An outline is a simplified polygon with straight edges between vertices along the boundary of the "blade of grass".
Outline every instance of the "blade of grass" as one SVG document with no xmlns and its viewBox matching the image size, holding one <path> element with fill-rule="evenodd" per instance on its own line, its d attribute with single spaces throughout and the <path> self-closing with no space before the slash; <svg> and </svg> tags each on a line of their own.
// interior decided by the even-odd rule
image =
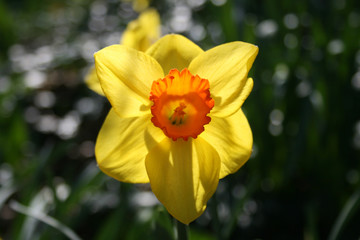
<svg viewBox="0 0 360 240">
<path fill-rule="evenodd" d="M 4 187 L 0 189 L 0 210 L 4 204 L 7 200 L 16 190 L 16 188 L 12 186 L 8 186 L 10 187 Z"/>
<path fill-rule="evenodd" d="M 36 211 L 21 204 L 14 200 L 12 200 L 9 204 L 10 208 L 15 211 L 34 218 L 47 224 L 55 228 L 61 232 L 69 238 L 69 239 L 74 240 L 81 240 L 81 238 L 74 232 L 69 228 L 55 219 L 41 212 Z"/>
<path fill-rule="evenodd" d="M 329 240 L 334 240 L 338 239 L 339 236 L 344 227 L 351 217 L 358 209 L 360 205 L 360 188 L 358 188 L 350 197 L 343 208 L 335 222 L 334 226 L 333 227 L 329 236 Z"/>
</svg>

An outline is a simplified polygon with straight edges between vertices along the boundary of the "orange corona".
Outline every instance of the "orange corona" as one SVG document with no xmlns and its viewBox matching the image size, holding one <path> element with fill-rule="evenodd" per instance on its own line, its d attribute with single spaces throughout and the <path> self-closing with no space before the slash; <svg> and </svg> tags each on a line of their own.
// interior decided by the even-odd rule
<svg viewBox="0 0 360 240">
<path fill-rule="evenodd" d="M 150 98 L 154 103 L 151 110 L 153 116 L 151 120 L 155 126 L 161 128 L 166 136 L 174 140 L 181 138 L 187 141 L 189 137 L 196 138 L 200 133 L 204 131 L 204 125 L 210 122 L 211 118 L 207 115 L 214 106 L 214 100 L 210 97 L 209 84 L 209 80 L 200 78 L 198 75 L 193 76 L 188 69 L 184 68 L 180 73 L 177 69 L 170 70 L 169 74 L 162 79 L 159 79 L 153 82 L 150 95 Z"/>
</svg>

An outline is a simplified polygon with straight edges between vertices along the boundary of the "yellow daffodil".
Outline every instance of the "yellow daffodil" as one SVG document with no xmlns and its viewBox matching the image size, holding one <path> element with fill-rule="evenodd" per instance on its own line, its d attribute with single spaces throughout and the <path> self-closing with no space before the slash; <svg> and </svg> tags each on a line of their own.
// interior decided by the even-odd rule
<svg viewBox="0 0 360 240">
<path fill-rule="evenodd" d="M 121 44 L 128 46 L 140 51 L 144 51 L 148 49 L 155 41 L 159 39 L 160 35 L 160 18 L 158 12 L 154 9 L 148 9 L 139 15 L 138 19 L 135 20 L 129 23 L 127 27 L 122 36 Z M 97 76 L 95 67 L 92 67 L 89 72 L 85 79 L 85 81 L 89 88 L 101 95 L 105 95 L 104 94 Z"/>
<path fill-rule="evenodd" d="M 148 8 L 149 4 L 150 4 L 150 0 L 121 0 L 124 2 L 132 2 L 132 8 L 137 12 L 141 12 Z"/>
<path fill-rule="evenodd" d="M 252 132 L 241 107 L 253 88 L 253 80 L 247 76 L 258 52 L 258 47 L 244 42 L 234 42 L 221 45 L 204 52 L 201 48 L 183 36 L 171 34 L 160 39 L 144 53 L 122 45 L 114 45 L 103 49 L 95 54 L 95 64 L 102 87 L 112 107 L 101 129 L 96 142 L 95 153 L 99 168 L 108 175 L 122 182 L 135 183 L 150 183 L 153 192 L 170 214 L 183 223 L 188 224 L 204 212 L 207 202 L 216 190 L 219 179 L 237 171 L 249 158 L 252 150 Z"/>
</svg>

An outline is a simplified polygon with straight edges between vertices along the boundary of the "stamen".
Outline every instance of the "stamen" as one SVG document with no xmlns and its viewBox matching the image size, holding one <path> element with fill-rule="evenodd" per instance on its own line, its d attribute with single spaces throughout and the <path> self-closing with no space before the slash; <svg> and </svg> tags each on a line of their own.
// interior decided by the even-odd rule
<svg viewBox="0 0 360 240">
<path fill-rule="evenodd" d="M 183 123 L 183 119 L 185 114 L 186 113 L 182 110 L 186 108 L 186 105 L 182 102 L 181 102 L 179 107 L 177 107 L 174 111 L 174 112 L 170 118 L 171 121 L 173 125 L 179 125 Z"/>
</svg>

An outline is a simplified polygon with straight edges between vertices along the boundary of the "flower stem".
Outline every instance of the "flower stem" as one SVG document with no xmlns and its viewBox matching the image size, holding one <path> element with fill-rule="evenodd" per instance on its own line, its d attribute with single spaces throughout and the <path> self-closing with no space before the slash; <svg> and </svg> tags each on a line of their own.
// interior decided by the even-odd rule
<svg viewBox="0 0 360 240">
<path fill-rule="evenodd" d="M 189 229 L 188 225 L 186 225 L 182 223 L 175 219 L 176 231 L 176 238 L 174 239 L 179 240 L 188 240 L 189 238 Z"/>
</svg>

